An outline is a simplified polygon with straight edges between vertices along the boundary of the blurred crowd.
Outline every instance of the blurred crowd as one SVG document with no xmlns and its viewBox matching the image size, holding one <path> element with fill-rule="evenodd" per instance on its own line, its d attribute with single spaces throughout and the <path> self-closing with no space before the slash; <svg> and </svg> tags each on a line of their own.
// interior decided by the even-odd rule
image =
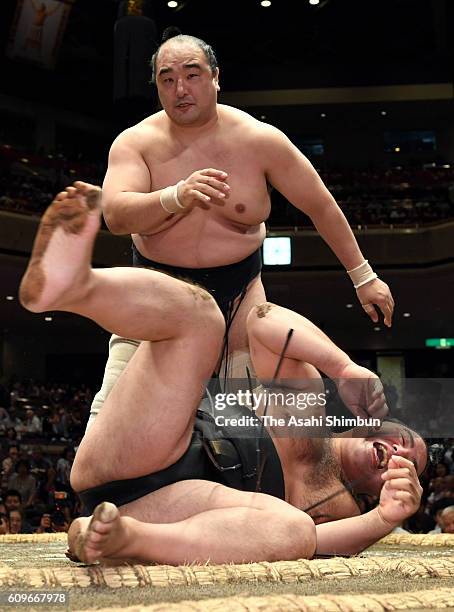
<svg viewBox="0 0 454 612">
<path fill-rule="evenodd" d="M 88 419 L 93 392 L 84 385 L 78 385 L 29 382 L 15 382 L 8 386 L 0 386 L 0 533 L 37 533 L 67 531 L 72 520 L 81 514 L 82 510 L 77 497 L 71 489 L 69 480 L 71 467 Z M 436 459 L 431 461 L 421 477 L 424 493 L 419 511 L 399 528 L 412 533 L 454 533 L 454 438 L 435 441 L 437 448 Z M 377 500 L 361 497 L 359 501 L 364 512 L 374 506 Z"/>
<path fill-rule="evenodd" d="M 321 177 L 343 211 L 352 227 L 371 228 L 402 226 L 416 227 L 422 224 L 441 222 L 454 217 L 454 168 L 447 164 L 429 164 L 423 167 L 406 168 L 399 166 L 392 169 L 333 172 L 320 171 Z M 293 207 L 276 192 L 272 192 L 273 205 L 269 225 L 276 227 L 311 227 L 311 222 L 307 217 Z"/>
<path fill-rule="evenodd" d="M 81 511 L 77 497 L 71 489 L 69 480 L 72 463 L 87 422 L 92 396 L 91 390 L 84 385 L 77 387 L 66 384 L 28 382 L 13 382 L 9 387 L 0 386 L 0 533 L 34 533 L 67 531 L 71 522 Z"/>
<path fill-rule="evenodd" d="M 105 170 L 101 164 L 94 162 L 87 162 L 85 156 L 80 154 L 70 157 L 62 151 L 33 153 L 15 148 L 10 145 L 0 144 L 0 209 L 26 214 L 41 215 L 58 192 L 76 180 L 80 180 L 100 184 Z"/>
<path fill-rule="evenodd" d="M 428 164 L 420 167 L 405 168 L 400 166 L 386 170 L 327 172 L 321 171 L 320 175 L 344 212 L 352 226 L 370 227 L 417 226 L 421 224 L 438 222 L 454 217 L 454 169 L 448 164 Z M 60 151 L 52 153 L 28 153 L 8 145 L 0 144 L 0 209 L 28 214 L 41 215 L 56 193 L 77 179 L 101 185 L 106 167 L 100 163 L 86 161 L 86 156 L 81 154 L 70 157 Z M 276 192 L 272 191 L 271 196 L 273 203 L 269 224 L 273 227 L 311 227 L 311 222 L 307 217 L 292 206 Z"/>
<path fill-rule="evenodd" d="M 433 164 L 426 167 L 407 169 L 399 167 L 393 169 L 373 172 L 328 173 L 322 177 L 352 225 L 413 225 L 436 222 L 454 217 L 454 169 L 447 164 L 439 166 Z"/>
</svg>

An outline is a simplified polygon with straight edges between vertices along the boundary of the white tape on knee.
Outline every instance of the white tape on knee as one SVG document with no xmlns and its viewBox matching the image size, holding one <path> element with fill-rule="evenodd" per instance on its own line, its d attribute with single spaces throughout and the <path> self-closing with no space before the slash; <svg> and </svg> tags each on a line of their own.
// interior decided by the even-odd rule
<svg viewBox="0 0 454 612">
<path fill-rule="evenodd" d="M 351 279 L 355 289 L 357 289 L 367 283 L 379 277 L 377 275 L 373 270 L 369 264 L 368 260 L 364 260 L 362 264 L 351 270 L 347 272 Z"/>
<path fill-rule="evenodd" d="M 163 189 L 160 194 L 160 202 L 163 209 L 167 212 L 173 214 L 179 212 L 186 207 L 180 203 L 178 196 L 178 187 L 185 181 L 181 180 L 175 185 L 170 186 Z"/>
</svg>

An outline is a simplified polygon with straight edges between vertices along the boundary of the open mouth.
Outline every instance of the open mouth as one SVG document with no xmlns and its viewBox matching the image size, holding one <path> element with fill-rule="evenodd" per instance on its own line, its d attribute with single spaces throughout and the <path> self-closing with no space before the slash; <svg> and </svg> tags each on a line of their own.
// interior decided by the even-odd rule
<svg viewBox="0 0 454 612">
<path fill-rule="evenodd" d="M 391 456 L 388 451 L 385 445 L 379 442 L 374 442 L 373 445 L 375 453 L 376 465 L 377 469 L 381 469 L 385 468 L 388 464 L 389 460 Z"/>
</svg>

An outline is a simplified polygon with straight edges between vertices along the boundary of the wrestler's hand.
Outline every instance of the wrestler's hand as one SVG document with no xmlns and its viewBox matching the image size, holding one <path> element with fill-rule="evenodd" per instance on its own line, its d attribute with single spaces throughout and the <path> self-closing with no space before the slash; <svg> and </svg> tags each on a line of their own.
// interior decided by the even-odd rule
<svg viewBox="0 0 454 612">
<path fill-rule="evenodd" d="M 394 300 L 387 284 L 377 278 L 358 288 L 356 291 L 358 298 L 363 308 L 375 324 L 380 320 L 375 306 L 379 307 L 384 317 L 384 322 L 386 326 L 391 327 L 394 308 Z"/>
<path fill-rule="evenodd" d="M 335 380 L 338 390 L 339 395 L 345 405 L 355 416 L 359 416 L 365 418 L 373 417 L 381 420 L 387 416 L 389 410 L 386 401 L 383 386 L 379 378 L 371 371 L 352 362 L 342 370 L 339 379 Z"/>
<path fill-rule="evenodd" d="M 200 170 L 193 173 L 182 183 L 178 186 L 178 199 L 184 207 L 189 209 L 195 206 L 199 206 L 205 209 L 210 208 L 210 204 L 223 205 L 225 199 L 229 197 L 230 187 L 226 182 L 228 177 L 227 173 L 216 169 L 210 168 L 208 169 Z"/>
<path fill-rule="evenodd" d="M 393 455 L 390 459 L 388 464 L 388 468 L 381 476 L 385 483 L 381 491 L 378 511 L 382 519 L 393 528 L 399 524 L 404 520 L 416 512 L 419 507 L 423 490 L 420 484 L 414 464 L 406 458 L 397 455 Z"/>
</svg>

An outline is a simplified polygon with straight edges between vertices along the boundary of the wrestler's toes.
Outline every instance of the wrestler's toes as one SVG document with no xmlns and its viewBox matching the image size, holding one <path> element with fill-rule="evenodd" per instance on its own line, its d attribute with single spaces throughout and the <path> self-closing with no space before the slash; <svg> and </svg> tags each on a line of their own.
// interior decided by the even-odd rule
<svg viewBox="0 0 454 612">
<path fill-rule="evenodd" d="M 111 523 L 106 523 L 96 520 L 90 525 L 90 533 L 93 533 L 102 536 L 111 532 Z"/>
<path fill-rule="evenodd" d="M 91 526 L 89 531 L 86 536 L 86 541 L 88 544 L 95 545 L 101 543 L 105 537 L 105 533 L 103 533 L 98 531 L 96 531 L 95 524 Z"/>
<path fill-rule="evenodd" d="M 93 520 L 98 520 L 104 523 L 108 523 L 113 521 L 119 516 L 119 512 L 117 507 L 113 504 L 109 502 L 103 502 L 95 508 L 93 515 Z"/>
</svg>

